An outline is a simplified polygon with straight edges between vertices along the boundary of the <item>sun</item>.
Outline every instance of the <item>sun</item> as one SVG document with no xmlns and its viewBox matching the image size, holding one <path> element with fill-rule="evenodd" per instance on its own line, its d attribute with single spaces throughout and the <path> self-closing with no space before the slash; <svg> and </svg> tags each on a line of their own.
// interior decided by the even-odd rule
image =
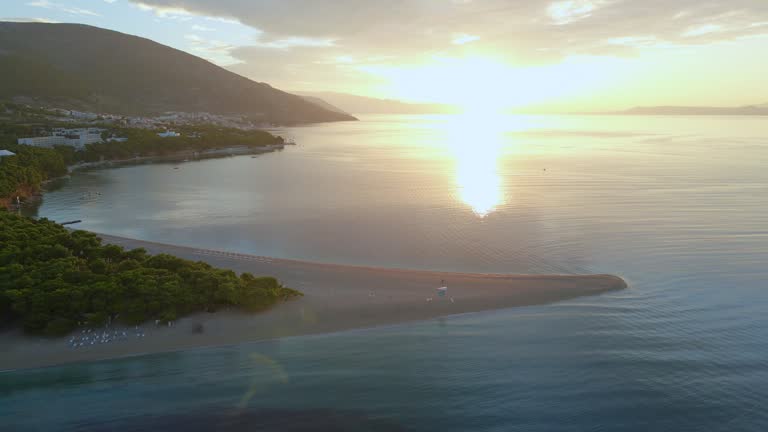
<svg viewBox="0 0 768 432">
<path fill-rule="evenodd" d="M 511 85 L 504 78 L 507 67 L 503 62 L 490 57 L 471 57 L 467 58 L 433 57 L 429 63 L 413 66 L 397 66 L 376 71 L 389 81 L 389 93 L 406 100 L 448 104 L 457 106 L 466 111 L 497 111 L 510 103 L 498 94 L 507 94 L 509 90 L 498 87 Z"/>
<path fill-rule="evenodd" d="M 439 103 L 453 105 L 461 108 L 466 112 L 497 112 L 510 108 L 524 107 L 541 103 L 563 103 L 571 99 L 581 97 L 609 84 L 618 75 L 622 61 L 599 57 L 568 57 L 556 63 L 541 65 L 513 65 L 494 55 L 469 55 L 459 57 L 433 56 L 427 61 L 417 64 L 367 66 L 366 72 L 374 74 L 387 83 L 382 89 L 392 98 L 414 102 Z"/>
</svg>

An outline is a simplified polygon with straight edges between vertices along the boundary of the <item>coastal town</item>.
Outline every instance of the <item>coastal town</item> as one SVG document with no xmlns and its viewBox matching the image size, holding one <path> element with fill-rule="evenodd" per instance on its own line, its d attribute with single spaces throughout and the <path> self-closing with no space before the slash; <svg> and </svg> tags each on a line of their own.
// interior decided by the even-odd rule
<svg viewBox="0 0 768 432">
<path fill-rule="evenodd" d="M 124 142 L 128 141 L 128 137 L 120 137 L 109 134 L 107 129 L 103 128 L 54 128 L 50 129 L 40 129 L 40 136 L 17 138 L 17 144 L 48 148 L 61 145 L 73 147 L 78 150 L 82 150 L 86 145 L 91 144 L 105 142 Z M 161 138 L 178 137 L 182 135 L 172 130 L 166 130 L 156 133 Z"/>
<path fill-rule="evenodd" d="M 85 145 L 104 141 L 115 141 L 122 142 L 127 141 L 127 138 L 121 137 L 104 137 L 103 133 L 107 130 L 102 128 L 74 128 L 70 129 L 64 128 L 54 128 L 50 130 L 41 130 L 40 136 L 18 138 L 16 143 L 38 147 L 53 147 L 59 145 L 70 146 L 81 150 Z"/>
<path fill-rule="evenodd" d="M 35 106 L 10 102 L 0 103 L 0 208 L 18 208 L 26 203 L 28 199 L 39 196 L 41 185 L 48 180 L 64 176 L 73 170 L 106 165 L 139 163 L 158 160 L 181 161 L 249 154 L 254 155 L 281 149 L 292 141 L 264 130 L 271 125 L 251 121 L 243 116 L 227 116 L 204 113 L 166 113 L 153 117 L 136 117 Z"/>
<path fill-rule="evenodd" d="M 153 137 L 160 139 L 182 139 L 188 145 L 190 141 L 205 145 L 199 138 L 234 137 L 232 145 L 253 145 L 247 138 L 259 135 L 265 129 L 275 125 L 254 120 L 242 115 L 223 115 L 204 112 L 168 112 L 154 116 L 132 116 L 98 112 L 88 112 L 60 108 L 7 102 L 0 104 L 0 136 L 6 144 L 0 147 L 0 158 L 14 156 L 17 152 L 6 143 L 13 142 L 18 145 L 50 149 L 66 147 L 82 154 L 96 145 L 104 152 L 104 145 L 123 144 L 133 147 L 146 142 Z M 162 144 L 162 140 L 155 146 L 174 148 L 180 146 L 179 142 Z"/>
<path fill-rule="evenodd" d="M 28 118 L 29 123 L 34 125 L 31 135 L 17 138 L 17 144 L 37 147 L 50 148 L 57 146 L 69 146 L 81 151 L 87 144 L 117 142 L 125 142 L 129 138 L 111 133 L 109 129 L 131 129 L 154 130 L 159 137 L 166 138 L 180 137 L 181 133 L 174 129 L 178 127 L 203 125 L 202 124 L 245 131 L 258 130 L 272 125 L 253 121 L 244 116 L 230 116 L 207 113 L 168 112 L 162 115 L 150 117 L 138 116 L 124 116 L 105 113 L 86 112 L 59 108 L 37 107 L 22 105 L 5 104 L 4 110 L 6 115 L 22 114 L 24 116 L 33 113 L 33 117 Z M 77 127 L 54 127 L 50 125 L 65 125 L 70 124 Z M 190 137 L 195 138 L 195 134 L 191 132 Z"/>
<path fill-rule="evenodd" d="M 153 116 L 138 116 L 120 115 L 102 112 L 88 112 L 62 108 L 42 107 L 35 107 L 28 105 L 17 105 L 18 108 L 31 110 L 35 109 L 40 114 L 46 116 L 52 121 L 66 123 L 84 123 L 107 124 L 124 127 L 147 129 L 155 129 L 169 126 L 208 124 L 224 127 L 245 130 L 251 130 L 262 129 L 273 126 L 272 124 L 254 120 L 245 115 L 232 115 L 214 114 L 206 112 L 167 112 Z"/>
</svg>

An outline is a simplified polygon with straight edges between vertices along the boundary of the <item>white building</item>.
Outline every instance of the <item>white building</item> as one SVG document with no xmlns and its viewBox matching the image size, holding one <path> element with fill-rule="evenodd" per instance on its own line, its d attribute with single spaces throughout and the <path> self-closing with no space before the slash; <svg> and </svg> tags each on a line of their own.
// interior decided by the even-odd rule
<svg viewBox="0 0 768 432">
<path fill-rule="evenodd" d="M 88 144 L 96 143 L 102 141 L 102 135 L 103 129 L 91 128 L 87 129 L 75 129 L 67 130 L 64 135 L 72 145 L 78 148 L 81 148 Z"/>
<path fill-rule="evenodd" d="M 158 133 L 158 136 L 163 137 L 179 137 L 180 135 L 180 133 L 174 131 L 170 131 L 166 130 L 165 132 Z"/>
<path fill-rule="evenodd" d="M 93 120 L 97 118 L 98 114 L 87 112 L 82 112 L 71 110 L 70 109 L 69 114 L 69 115 L 74 118 L 81 119 Z"/>
<path fill-rule="evenodd" d="M 15 153 L 12 152 L 7 150 L 0 150 L 0 158 L 4 157 L 15 156 Z"/>
<path fill-rule="evenodd" d="M 85 145 L 94 143 L 101 142 L 102 138 L 101 133 L 105 130 L 96 128 L 74 129 L 57 128 L 53 130 L 52 135 L 48 136 L 25 138 L 19 138 L 18 143 L 32 146 L 49 148 L 58 145 L 72 146 L 78 149 L 82 149 Z"/>
<path fill-rule="evenodd" d="M 52 136 L 32 137 L 28 138 L 18 138 L 18 144 L 20 144 L 38 147 L 44 147 L 49 148 L 58 145 L 68 145 L 66 137 L 54 135 Z"/>
</svg>

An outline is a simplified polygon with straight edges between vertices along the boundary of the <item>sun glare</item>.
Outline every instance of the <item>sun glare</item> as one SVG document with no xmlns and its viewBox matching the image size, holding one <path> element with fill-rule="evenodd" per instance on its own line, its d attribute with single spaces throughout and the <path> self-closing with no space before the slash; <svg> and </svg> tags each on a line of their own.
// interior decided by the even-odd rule
<svg viewBox="0 0 768 432">
<path fill-rule="evenodd" d="M 442 57 L 435 56 L 427 63 L 416 65 L 387 65 L 363 66 L 365 71 L 379 76 L 389 83 L 385 87 L 389 97 L 417 102 L 445 103 L 457 106 L 467 113 L 491 113 L 510 108 L 522 107 L 543 102 L 559 102 L 572 97 L 587 95 L 598 87 L 606 87 L 621 77 L 621 70 L 625 65 L 623 60 L 612 58 L 588 56 L 570 57 L 557 64 L 534 66 L 515 66 L 493 56 Z"/>
</svg>

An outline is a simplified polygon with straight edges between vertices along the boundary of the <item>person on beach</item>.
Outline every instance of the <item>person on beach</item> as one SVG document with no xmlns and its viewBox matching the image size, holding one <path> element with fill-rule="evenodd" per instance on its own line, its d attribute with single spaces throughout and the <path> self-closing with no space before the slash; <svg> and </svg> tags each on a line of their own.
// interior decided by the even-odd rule
<svg viewBox="0 0 768 432">
<path fill-rule="evenodd" d="M 447 293 L 447 286 L 445 282 L 445 280 L 441 280 L 441 282 L 440 286 L 437 290 L 437 293 L 438 297 L 445 297 Z"/>
</svg>

